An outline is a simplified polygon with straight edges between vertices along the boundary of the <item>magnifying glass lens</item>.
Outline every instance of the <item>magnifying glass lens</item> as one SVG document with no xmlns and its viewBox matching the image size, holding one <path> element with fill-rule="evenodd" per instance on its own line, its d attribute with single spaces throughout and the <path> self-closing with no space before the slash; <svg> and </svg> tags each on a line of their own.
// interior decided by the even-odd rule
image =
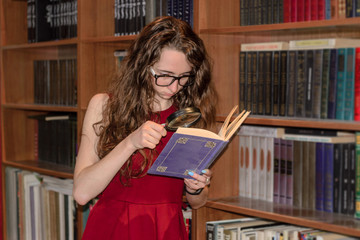
<svg viewBox="0 0 360 240">
<path fill-rule="evenodd" d="M 201 117 L 201 113 L 199 109 L 194 107 L 187 107 L 189 108 L 182 109 L 175 112 L 168 117 L 165 126 L 167 130 L 174 131 L 179 127 L 189 127 L 197 123 Z"/>
</svg>

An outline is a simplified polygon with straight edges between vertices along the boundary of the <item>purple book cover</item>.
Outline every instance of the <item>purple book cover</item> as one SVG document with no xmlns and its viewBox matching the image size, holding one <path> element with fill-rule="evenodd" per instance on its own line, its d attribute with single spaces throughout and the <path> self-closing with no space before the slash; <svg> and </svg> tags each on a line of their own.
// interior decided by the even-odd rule
<svg viewBox="0 0 360 240">
<path fill-rule="evenodd" d="M 325 180 L 325 143 L 321 143 L 319 142 L 317 143 L 316 144 L 316 210 L 318 210 L 323 211 L 324 209 Z"/>
<path fill-rule="evenodd" d="M 227 145 L 228 141 L 210 138 L 181 134 L 175 132 L 148 172 L 148 174 L 152 174 L 159 175 L 182 178 L 191 178 L 188 174 L 189 170 L 200 174 L 203 169 L 207 169 Z"/>
</svg>

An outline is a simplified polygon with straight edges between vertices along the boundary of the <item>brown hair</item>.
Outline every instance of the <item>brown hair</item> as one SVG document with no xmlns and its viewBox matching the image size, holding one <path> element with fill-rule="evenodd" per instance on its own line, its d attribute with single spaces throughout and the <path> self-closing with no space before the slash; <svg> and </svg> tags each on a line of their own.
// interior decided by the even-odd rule
<svg viewBox="0 0 360 240">
<path fill-rule="evenodd" d="M 95 124 L 99 126 L 97 134 L 100 136 L 97 148 L 99 157 L 102 158 L 108 153 L 120 142 L 139 127 L 146 121 L 150 119 L 151 111 L 154 101 L 154 91 L 151 81 L 152 77 L 149 72 L 149 67 L 154 65 L 159 60 L 163 49 L 168 48 L 177 50 L 183 52 L 191 65 L 195 74 L 195 84 L 184 88 L 174 96 L 174 104 L 179 108 L 194 106 L 200 108 L 202 115 L 202 119 L 199 124 L 202 128 L 210 127 L 215 121 L 215 105 L 217 97 L 211 82 L 211 66 L 209 58 L 202 40 L 195 34 L 189 24 L 170 16 L 156 19 L 145 27 L 133 42 L 128 50 L 128 55 L 122 60 L 119 72 L 112 82 L 109 88 L 109 100 L 103 112 L 103 120 Z M 145 156 L 144 151 L 140 151 L 144 158 L 141 173 L 134 173 L 131 168 L 132 162 L 131 157 L 121 170 L 121 175 L 127 178 L 132 177 L 139 177 L 143 175 L 144 168 L 149 164 L 150 160 Z"/>
</svg>

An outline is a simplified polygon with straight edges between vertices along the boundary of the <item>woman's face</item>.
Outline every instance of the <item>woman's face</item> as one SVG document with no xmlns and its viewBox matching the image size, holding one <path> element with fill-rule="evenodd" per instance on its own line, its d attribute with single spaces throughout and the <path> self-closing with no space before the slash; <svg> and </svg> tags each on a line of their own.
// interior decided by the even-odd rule
<svg viewBox="0 0 360 240">
<path fill-rule="evenodd" d="M 152 67 L 156 75 L 160 75 L 164 74 L 174 76 L 179 76 L 188 75 L 192 73 L 192 68 L 190 64 L 187 60 L 185 54 L 179 51 L 172 49 L 168 48 L 164 48 L 161 54 L 159 61 Z M 153 109 L 156 110 L 163 110 L 168 108 L 172 103 L 172 97 L 182 89 L 183 87 L 179 85 L 178 80 L 175 80 L 171 85 L 167 86 L 158 86 L 155 82 L 155 77 L 153 77 L 152 80 L 153 87 L 155 91 L 155 98 L 159 101 L 161 109 Z"/>
</svg>

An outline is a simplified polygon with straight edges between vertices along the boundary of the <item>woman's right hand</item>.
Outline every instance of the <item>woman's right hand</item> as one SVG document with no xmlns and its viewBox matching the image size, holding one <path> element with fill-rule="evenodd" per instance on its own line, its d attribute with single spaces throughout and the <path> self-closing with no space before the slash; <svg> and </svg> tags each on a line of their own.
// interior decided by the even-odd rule
<svg viewBox="0 0 360 240">
<path fill-rule="evenodd" d="M 163 125 L 156 123 L 152 121 L 148 121 L 144 123 L 141 126 L 128 136 L 129 139 L 132 144 L 136 150 L 145 148 L 154 149 L 156 146 L 160 141 L 162 137 L 166 136 L 167 132 L 164 127 Z"/>
</svg>

